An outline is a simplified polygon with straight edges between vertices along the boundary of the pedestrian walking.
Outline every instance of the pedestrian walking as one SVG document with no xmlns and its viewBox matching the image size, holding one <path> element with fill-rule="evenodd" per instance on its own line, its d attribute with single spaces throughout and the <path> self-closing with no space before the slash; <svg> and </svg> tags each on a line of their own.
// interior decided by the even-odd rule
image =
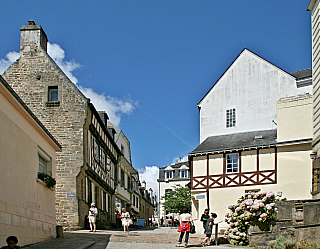
<svg viewBox="0 0 320 249">
<path fill-rule="evenodd" d="M 7 236 L 6 243 L 7 241 L 7 246 L 4 246 L 0 248 L 2 249 L 20 249 L 21 247 L 17 245 L 18 241 L 18 238 L 15 236 L 9 236 L 8 238 Z"/>
<path fill-rule="evenodd" d="M 187 247 L 191 225 L 192 219 L 191 215 L 188 210 L 187 208 L 184 208 L 182 213 L 179 218 L 180 222 L 180 225 L 178 229 L 178 232 L 180 232 L 180 235 L 178 243 L 176 246 L 176 247 L 180 247 L 181 244 L 185 233 L 185 240 L 184 244 L 185 249 Z"/>
<path fill-rule="evenodd" d="M 118 210 L 116 210 L 116 226 L 118 229 L 121 225 L 121 216 Z"/>
<path fill-rule="evenodd" d="M 95 205 L 95 203 L 91 203 L 91 206 L 89 210 L 89 214 L 88 219 L 89 219 L 90 231 L 88 232 L 96 232 L 96 216 L 98 215 L 98 211 Z"/>
<path fill-rule="evenodd" d="M 127 232 L 125 231 L 129 232 L 129 228 L 130 222 L 131 221 L 129 212 L 128 211 L 127 213 L 125 208 L 122 208 L 121 218 L 122 220 L 122 225 L 124 229 L 124 232 Z"/>
<path fill-rule="evenodd" d="M 217 216 L 217 214 L 215 213 L 211 213 L 211 217 L 207 220 L 205 230 L 205 238 L 203 242 L 201 244 L 205 246 L 210 245 L 210 237 L 211 239 L 213 225 L 215 224 L 214 221 L 214 220 Z"/>
<path fill-rule="evenodd" d="M 204 210 L 204 212 L 201 217 L 200 221 L 204 222 L 203 223 L 203 228 L 205 234 L 205 229 L 207 221 L 210 217 L 209 213 L 209 209 L 208 208 Z"/>
</svg>

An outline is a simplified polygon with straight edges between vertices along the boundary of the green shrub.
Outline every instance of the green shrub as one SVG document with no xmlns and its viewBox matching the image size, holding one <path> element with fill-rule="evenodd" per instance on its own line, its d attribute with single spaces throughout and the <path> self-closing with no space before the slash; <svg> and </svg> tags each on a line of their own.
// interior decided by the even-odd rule
<svg viewBox="0 0 320 249">
<path fill-rule="evenodd" d="M 297 242 L 293 240 L 290 240 L 281 235 L 276 238 L 278 239 L 269 242 L 268 245 L 267 249 L 298 249 Z"/>
</svg>

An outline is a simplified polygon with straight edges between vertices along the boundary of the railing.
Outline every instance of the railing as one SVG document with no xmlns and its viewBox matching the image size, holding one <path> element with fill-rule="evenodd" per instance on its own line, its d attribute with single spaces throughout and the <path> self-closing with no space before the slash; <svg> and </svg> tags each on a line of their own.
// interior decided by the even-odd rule
<svg viewBox="0 0 320 249">
<path fill-rule="evenodd" d="M 244 172 L 238 173 L 226 174 L 212 175 L 192 177 L 191 180 L 191 189 L 201 189 L 218 188 L 238 186 L 262 185 L 265 184 L 277 184 L 276 174 L 276 170 L 264 170 L 262 171 Z"/>
</svg>

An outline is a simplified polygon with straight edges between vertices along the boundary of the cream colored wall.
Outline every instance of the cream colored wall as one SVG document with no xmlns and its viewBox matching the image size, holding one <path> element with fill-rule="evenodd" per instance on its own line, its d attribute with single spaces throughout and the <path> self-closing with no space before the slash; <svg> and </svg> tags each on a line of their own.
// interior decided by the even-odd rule
<svg viewBox="0 0 320 249">
<path fill-rule="evenodd" d="M 266 170 L 275 169 L 275 153 L 274 155 L 275 149 L 273 148 L 269 148 L 271 149 L 260 149 L 259 152 L 259 170 Z"/>
<path fill-rule="evenodd" d="M 199 176 L 203 176 L 201 175 L 207 174 L 207 167 L 206 156 L 200 156 L 198 157 L 194 157 L 193 162 L 193 175 L 194 177 Z"/>
<path fill-rule="evenodd" d="M 312 162 L 309 155 L 312 151 L 311 143 L 303 145 L 295 145 L 283 147 L 278 147 L 278 180 L 279 190 L 283 192 L 283 196 L 291 200 L 294 199 L 308 199 L 312 198 L 310 192 L 312 185 Z"/>
<path fill-rule="evenodd" d="M 223 167 L 220 166 L 223 165 L 223 154 L 218 154 L 216 155 L 210 155 L 209 158 L 209 175 L 213 175 L 222 174 L 223 172 Z"/>
<path fill-rule="evenodd" d="M 282 98 L 277 103 L 277 142 L 286 141 L 307 138 L 313 138 L 313 99 L 311 95 L 304 94 L 292 97 Z"/>
<path fill-rule="evenodd" d="M 41 183 L 37 182 L 38 160 L 38 146 L 52 158 L 53 177 L 55 174 L 55 149 L 48 143 L 47 139 L 40 135 L 33 125 L 22 116 L 23 110 L 18 111 L 10 102 L 2 95 L 0 90 L 0 118 L 1 122 L 0 129 L 0 147 L 1 169 L 0 180 L 1 184 L 0 199 L 0 244 L 5 244 L 6 237 L 13 234 L 17 236 L 19 240 L 19 245 L 24 245 L 38 242 L 55 236 L 56 232 L 55 205 L 55 192 L 49 189 Z"/>
<path fill-rule="evenodd" d="M 241 152 L 241 164 L 242 170 L 243 172 L 247 172 L 256 171 L 257 169 L 257 152 L 256 150 L 252 150 L 250 151 L 245 151 Z"/>
</svg>

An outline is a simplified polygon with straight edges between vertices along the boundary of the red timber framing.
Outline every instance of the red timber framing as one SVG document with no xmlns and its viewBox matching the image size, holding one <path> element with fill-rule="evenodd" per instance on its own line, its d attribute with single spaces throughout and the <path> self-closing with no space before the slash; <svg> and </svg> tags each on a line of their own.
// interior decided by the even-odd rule
<svg viewBox="0 0 320 249">
<path fill-rule="evenodd" d="M 223 153 L 223 173 L 215 175 L 209 175 L 209 153 L 206 157 L 207 162 L 206 165 L 207 175 L 193 177 L 193 158 L 197 156 L 190 156 L 191 174 L 191 190 L 207 190 L 207 206 L 209 203 L 209 197 L 208 190 L 214 188 L 236 187 L 245 186 L 259 185 L 270 184 L 277 184 L 277 149 L 275 146 L 274 151 L 274 157 L 275 163 L 274 169 L 266 170 L 260 170 L 260 166 L 259 157 L 260 152 L 258 148 L 257 150 L 256 171 L 242 172 L 241 157 L 241 151 L 239 154 L 239 173 L 226 173 L 226 153 Z"/>
</svg>

